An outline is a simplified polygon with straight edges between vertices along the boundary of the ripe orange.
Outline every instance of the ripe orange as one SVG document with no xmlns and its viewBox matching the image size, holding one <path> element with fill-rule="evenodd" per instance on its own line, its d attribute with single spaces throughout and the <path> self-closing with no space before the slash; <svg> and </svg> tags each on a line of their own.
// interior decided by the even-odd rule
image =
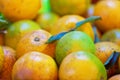
<svg viewBox="0 0 120 80">
<path fill-rule="evenodd" d="M 96 26 L 103 32 L 105 32 L 113 29 L 120 28 L 119 23 L 120 25 L 120 14 L 119 16 L 120 10 L 120 1 L 118 0 L 100 0 L 95 6 L 94 11 L 94 15 L 97 16 L 101 16 L 102 18 L 102 20 L 98 21 L 95 22 Z"/>
<path fill-rule="evenodd" d="M 89 52 L 93 54 L 95 53 L 95 46 L 91 38 L 83 32 L 79 31 L 74 31 L 70 32 L 63 36 L 58 42 L 56 46 L 55 55 L 57 57 L 55 57 L 58 64 L 60 65 L 61 61 L 69 54 L 72 52 L 80 51 L 84 51 Z"/>
<path fill-rule="evenodd" d="M 60 80 L 107 80 L 107 76 L 105 67 L 104 66 L 98 58 L 92 54 L 88 52 L 80 51 L 76 52 L 74 52 L 65 57 L 60 66 L 59 71 L 59 76 Z"/>
<path fill-rule="evenodd" d="M 33 0 L 35 1 L 31 0 L 6 0 L 8 1 L 4 0 L 0 0 L 0 8 L 1 12 L 5 15 L 5 17 L 11 21 L 16 21 L 26 19 L 31 19 L 35 18 L 41 5 L 41 1 L 39 0 Z"/>
<path fill-rule="evenodd" d="M 10 80 L 12 79 L 11 75 L 12 77 L 12 72 L 13 66 L 16 60 L 15 50 L 12 49 L 12 48 L 5 46 L 3 46 L 4 54 L 4 60 L 2 70 L 0 72 L 0 80 Z"/>
<path fill-rule="evenodd" d="M 113 52 L 116 51 L 116 52 L 120 52 L 120 48 L 117 44 L 110 42 L 99 42 L 95 44 L 96 48 L 96 53 L 95 53 L 98 58 L 103 62 L 101 63 L 105 63 Z"/>
<path fill-rule="evenodd" d="M 17 46 L 16 53 L 17 54 L 17 58 L 23 55 L 28 52 L 32 51 L 36 51 L 44 53 L 50 55 L 52 57 L 54 57 L 55 45 L 55 43 L 46 44 L 48 43 L 46 43 L 47 41 L 51 36 L 52 35 L 48 32 L 44 30 L 38 30 L 34 31 L 30 33 L 29 33 L 22 38 L 19 42 Z"/>
<path fill-rule="evenodd" d="M 54 60 L 49 56 L 44 54 L 45 53 L 34 52 L 30 52 L 26 54 L 17 60 L 13 67 L 12 74 L 12 80 L 57 80 L 58 73 L 57 66 Z"/>
<path fill-rule="evenodd" d="M 61 15 L 72 14 L 80 14 L 80 15 L 84 14 L 87 10 L 90 4 L 90 1 L 92 0 L 50 0 L 52 10 L 57 13 Z"/>
<path fill-rule="evenodd" d="M 30 20 L 22 20 L 17 22 L 16 22 L 11 25 L 10 26 L 7 30 L 7 33 L 5 35 L 5 45 L 6 45 L 14 49 L 16 49 L 16 46 L 20 39 L 26 34 L 32 31 L 40 29 L 40 26 L 36 23 Z"/>
<path fill-rule="evenodd" d="M 59 18 L 60 17 L 56 14 L 52 12 L 46 12 L 48 13 L 43 13 L 39 14 L 36 20 L 36 22 L 40 25 L 42 29 L 44 29 L 49 32 L 51 32 L 51 28 L 55 26 L 54 25 L 57 21 Z"/>
<path fill-rule="evenodd" d="M 59 33 L 62 32 L 67 31 L 74 28 L 75 27 L 77 22 L 84 20 L 86 18 L 81 17 L 83 16 L 75 15 L 68 15 L 61 17 L 54 26 L 54 28 L 53 26 L 50 33 L 54 35 Z M 92 39 L 93 41 L 94 39 L 94 32 L 92 28 L 92 25 L 89 23 L 87 23 L 83 25 L 76 30 L 82 31 L 89 35 Z"/>
</svg>

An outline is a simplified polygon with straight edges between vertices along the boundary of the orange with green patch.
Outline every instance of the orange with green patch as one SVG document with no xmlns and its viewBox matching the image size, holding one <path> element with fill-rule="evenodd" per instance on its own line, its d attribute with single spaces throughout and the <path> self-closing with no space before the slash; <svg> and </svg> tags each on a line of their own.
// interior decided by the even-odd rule
<svg viewBox="0 0 120 80">
<path fill-rule="evenodd" d="M 81 21 L 84 20 L 85 20 L 85 18 L 81 16 L 75 15 L 67 15 L 62 17 L 56 22 L 56 23 L 53 28 L 52 28 L 50 33 L 54 35 L 59 33 L 62 32 L 67 31 L 73 29 L 76 25 L 76 23 Z M 79 31 L 83 31 L 84 32 L 92 38 L 93 41 L 94 39 L 94 32 L 92 28 L 92 25 L 90 23 L 86 23 L 82 25 L 77 29 Z"/>
<path fill-rule="evenodd" d="M 59 71 L 59 76 L 60 80 L 107 80 L 107 75 L 106 70 L 104 66 L 98 58 L 91 53 L 83 51 L 77 51 L 79 52 L 74 52 L 65 57 L 60 66 Z"/>
<path fill-rule="evenodd" d="M 26 34 L 32 31 L 40 29 L 40 26 L 36 23 L 30 20 L 22 20 L 17 22 L 16 22 L 11 25 L 10 26 L 7 30 L 7 33 L 5 35 L 5 45 L 9 46 L 14 49 L 16 49 L 16 46 L 20 39 Z"/>
<path fill-rule="evenodd" d="M 115 29 L 111 30 L 103 34 L 101 38 L 102 41 L 110 41 L 115 43 L 119 45 L 120 47 L 120 29 Z"/>
<path fill-rule="evenodd" d="M 57 63 L 60 65 L 61 61 L 69 54 L 72 52 L 80 51 L 80 50 L 92 53 L 93 54 L 94 54 L 96 49 L 95 50 L 95 46 L 92 40 L 88 35 L 83 32 L 79 31 L 74 31 L 70 32 L 63 36 L 58 42 L 56 46 L 56 49 L 55 54 Z"/>
<path fill-rule="evenodd" d="M 73 14 L 77 14 L 81 15 L 85 13 L 87 10 L 90 4 L 90 1 L 92 0 L 50 0 L 51 5 L 51 9 L 55 12 L 61 15 Z"/>
<path fill-rule="evenodd" d="M 36 20 L 36 21 L 41 27 L 43 29 L 49 32 L 51 32 L 51 29 L 54 28 L 54 24 L 58 21 L 59 17 L 58 15 L 52 12 L 45 12 L 47 13 L 43 13 L 39 14 Z"/>
</svg>

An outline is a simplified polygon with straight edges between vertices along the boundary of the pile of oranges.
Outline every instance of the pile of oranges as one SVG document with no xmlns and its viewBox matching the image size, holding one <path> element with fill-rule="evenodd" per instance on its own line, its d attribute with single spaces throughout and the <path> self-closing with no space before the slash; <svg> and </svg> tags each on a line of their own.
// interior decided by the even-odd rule
<svg viewBox="0 0 120 80">
<path fill-rule="evenodd" d="M 119 27 L 120 19 L 120 0 L 33 0 L 0 0 L 0 80 L 116 80 L 120 79 L 120 56 L 119 58 L 120 52 L 120 25 Z M 99 17 L 99 19 L 94 19 L 95 17 Z"/>
</svg>

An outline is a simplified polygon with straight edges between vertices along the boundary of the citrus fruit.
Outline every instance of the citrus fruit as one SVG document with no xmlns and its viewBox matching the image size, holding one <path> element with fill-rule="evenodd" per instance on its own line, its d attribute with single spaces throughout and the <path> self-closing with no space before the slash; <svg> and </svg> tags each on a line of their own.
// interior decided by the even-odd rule
<svg viewBox="0 0 120 80">
<path fill-rule="evenodd" d="M 105 32 L 113 29 L 120 28 L 119 24 L 120 20 L 120 14 L 119 16 L 120 10 L 120 1 L 118 0 L 101 0 L 95 5 L 94 10 L 94 15 L 97 16 L 101 16 L 102 20 L 98 21 L 95 22 L 96 26 L 103 32 Z"/>
<path fill-rule="evenodd" d="M 109 78 L 108 80 L 120 80 L 120 74 L 116 74 L 118 75 L 115 75 Z"/>
<path fill-rule="evenodd" d="M 46 12 L 48 13 L 43 13 L 39 14 L 36 20 L 36 21 L 41 27 L 43 29 L 49 32 L 50 32 L 52 27 L 54 27 L 54 25 L 57 21 L 59 18 L 60 17 L 56 14 L 52 12 Z"/>
<path fill-rule="evenodd" d="M 35 1 L 31 0 L 6 0 L 8 1 L 4 0 L 0 0 L 0 9 L 2 13 L 3 13 L 8 20 L 12 21 L 16 21 L 26 19 L 31 19 L 35 18 L 37 14 L 39 9 L 40 9 L 41 1 L 39 0 L 33 0 Z"/>
<path fill-rule="evenodd" d="M 64 16 L 59 19 L 51 30 L 51 34 L 55 35 L 56 34 L 60 33 L 61 32 L 67 31 L 74 28 L 76 25 L 76 23 L 85 19 L 84 17 L 77 15 L 66 15 Z M 92 25 L 89 23 L 87 23 L 83 25 L 77 29 L 77 30 L 85 32 L 87 34 L 94 40 L 94 32 L 92 28 Z"/>
<path fill-rule="evenodd" d="M 72 14 L 78 14 L 82 15 L 83 14 L 87 11 L 88 7 L 90 4 L 90 0 L 50 0 L 51 5 L 51 9 L 55 12 L 61 15 Z"/>
<path fill-rule="evenodd" d="M 10 80 L 12 79 L 11 75 L 12 77 L 12 72 L 13 66 L 16 60 L 15 50 L 12 49 L 12 48 L 5 46 L 3 46 L 4 54 L 4 60 L 2 70 L 0 72 L 0 80 Z"/>
<path fill-rule="evenodd" d="M 73 31 L 71 32 L 70 32 L 65 35 L 60 39 L 56 45 L 56 47 L 55 54 L 57 63 L 60 64 L 61 62 L 64 58 L 66 56 L 72 52 L 78 51 L 82 50 L 83 51 L 89 52 L 93 54 L 95 53 L 95 46 L 91 38 L 83 32 L 77 31 Z"/>
<path fill-rule="evenodd" d="M 82 51 L 77 51 L 79 52 L 74 52 L 65 57 L 60 66 L 59 71 L 59 77 L 60 79 L 58 80 L 107 80 L 107 76 L 105 67 L 104 66 L 98 58 L 92 54 L 91 53 Z"/>
<path fill-rule="evenodd" d="M 0 45 L 0 72 L 3 66 L 4 58 L 4 54 L 3 49 Z"/>
<path fill-rule="evenodd" d="M 40 26 L 36 23 L 30 20 L 22 20 L 17 22 L 16 22 L 11 25 L 10 26 L 7 30 L 7 33 L 5 35 L 5 43 L 6 45 L 12 47 L 10 48 L 16 49 L 16 46 L 19 41 L 21 38 L 22 37 L 27 33 L 31 32 L 32 31 L 40 29 Z"/>
<path fill-rule="evenodd" d="M 120 29 L 115 29 L 108 31 L 102 35 L 101 40 L 104 41 L 110 41 L 115 43 L 119 45 L 120 47 Z"/>
<path fill-rule="evenodd" d="M 116 52 L 120 52 L 120 48 L 117 44 L 110 42 L 99 42 L 95 44 L 96 47 L 96 51 L 95 55 L 103 62 L 101 63 L 105 63 L 113 52 L 116 51 Z"/>
<path fill-rule="evenodd" d="M 58 73 L 57 69 L 57 66 L 54 60 L 49 56 L 44 54 L 45 53 L 34 52 L 30 52 L 26 54 L 17 60 L 13 67 L 12 74 L 12 80 L 57 80 L 57 71 Z"/>
<path fill-rule="evenodd" d="M 51 36 L 52 35 L 48 32 L 44 30 L 36 30 L 32 32 L 25 35 L 19 42 L 17 46 L 16 53 L 18 58 L 26 53 L 31 51 L 35 51 L 42 52 L 51 56 L 52 57 L 54 57 L 55 45 L 55 43 L 46 44 L 48 43 L 46 43 L 47 41 Z"/>
</svg>

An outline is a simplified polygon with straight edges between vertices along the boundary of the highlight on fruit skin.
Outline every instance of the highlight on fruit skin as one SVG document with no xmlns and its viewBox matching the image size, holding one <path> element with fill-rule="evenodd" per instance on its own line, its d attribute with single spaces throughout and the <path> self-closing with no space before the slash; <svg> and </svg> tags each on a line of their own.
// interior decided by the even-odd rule
<svg viewBox="0 0 120 80">
<path fill-rule="evenodd" d="M 54 28 L 55 23 L 60 19 L 58 18 L 60 18 L 58 14 L 51 12 L 46 12 L 42 13 L 39 13 L 36 19 L 35 20 L 41 27 L 43 29 L 49 32 L 51 32 L 51 29 Z"/>
<path fill-rule="evenodd" d="M 120 28 L 119 24 L 120 20 L 120 14 L 119 16 L 120 10 L 120 0 L 100 0 L 96 5 L 95 3 L 94 10 L 94 14 L 92 15 L 97 16 L 101 16 L 102 20 L 98 21 L 95 22 L 95 24 L 102 33 L 103 31 L 103 33 L 113 29 L 119 29 Z"/>
<path fill-rule="evenodd" d="M 0 80 L 11 80 L 12 78 L 11 79 L 13 66 L 16 61 L 16 55 L 15 50 L 7 46 L 2 46 L 4 53 L 4 57 L 3 66 L 1 70 L 0 71 Z"/>
<path fill-rule="evenodd" d="M 55 54 L 56 58 L 55 56 L 57 64 L 60 65 L 60 64 L 65 57 L 66 56 L 72 52 L 78 51 L 81 50 L 89 52 L 93 54 L 95 54 L 96 48 L 95 50 L 95 46 L 92 40 L 88 35 L 83 32 L 79 31 L 74 31 L 70 32 L 65 35 L 58 41 L 56 47 Z"/>
<path fill-rule="evenodd" d="M 26 19 L 34 19 L 38 13 L 39 10 L 41 6 L 41 0 L 33 0 L 35 1 L 31 0 L 6 0 L 8 1 L 4 0 L 0 0 L 0 12 L 2 12 L 8 20 L 13 22 Z"/>
<path fill-rule="evenodd" d="M 59 80 L 107 80 L 107 75 L 106 70 L 104 66 L 101 62 L 94 54 L 84 51 L 76 51 L 78 52 L 73 52 L 66 56 L 63 60 L 59 68 Z"/>
<path fill-rule="evenodd" d="M 119 52 L 120 52 L 120 47 L 116 44 L 112 42 L 108 42 L 107 41 L 103 42 L 99 42 L 95 44 L 96 50 L 95 55 L 101 60 L 103 64 L 107 61 L 110 56 L 114 51 Z"/>
<path fill-rule="evenodd" d="M 15 63 L 13 67 L 12 74 L 12 80 L 57 80 L 58 76 L 58 69 L 56 64 L 53 58 L 43 53 L 34 51 L 33 52 L 29 52 L 24 55 L 18 59 Z"/>
<path fill-rule="evenodd" d="M 41 29 L 41 28 L 38 24 L 31 20 L 21 20 L 16 22 L 15 22 L 10 25 L 6 31 L 5 38 L 5 45 L 9 46 L 14 49 L 16 49 L 16 46 L 20 39 L 26 34 L 35 30 Z"/>
<path fill-rule="evenodd" d="M 54 58 L 55 58 L 55 51 L 56 43 L 54 43 L 46 44 L 47 41 L 52 35 L 48 32 L 44 30 L 40 29 L 41 30 L 36 30 L 27 34 L 23 37 L 21 39 L 18 43 L 18 44 L 16 48 L 16 52 L 17 58 L 21 57 L 23 55 L 28 52 L 33 51 L 43 52 L 43 53 L 48 55 Z"/>
<path fill-rule="evenodd" d="M 79 28 L 77 25 L 77 23 L 79 23 L 81 21 L 85 20 L 85 18 L 81 16 L 77 15 L 66 15 L 62 17 L 56 22 L 56 23 L 53 28 L 52 28 L 50 33 L 54 35 L 58 34 L 62 32 L 68 31 L 76 27 L 77 26 L 78 27 L 76 30 L 85 32 L 86 34 L 90 36 L 93 41 L 94 39 L 94 32 L 92 28 L 92 25 L 89 23 L 90 21 L 89 22 L 79 26 Z M 95 17 L 94 15 L 93 17 Z"/>
</svg>

